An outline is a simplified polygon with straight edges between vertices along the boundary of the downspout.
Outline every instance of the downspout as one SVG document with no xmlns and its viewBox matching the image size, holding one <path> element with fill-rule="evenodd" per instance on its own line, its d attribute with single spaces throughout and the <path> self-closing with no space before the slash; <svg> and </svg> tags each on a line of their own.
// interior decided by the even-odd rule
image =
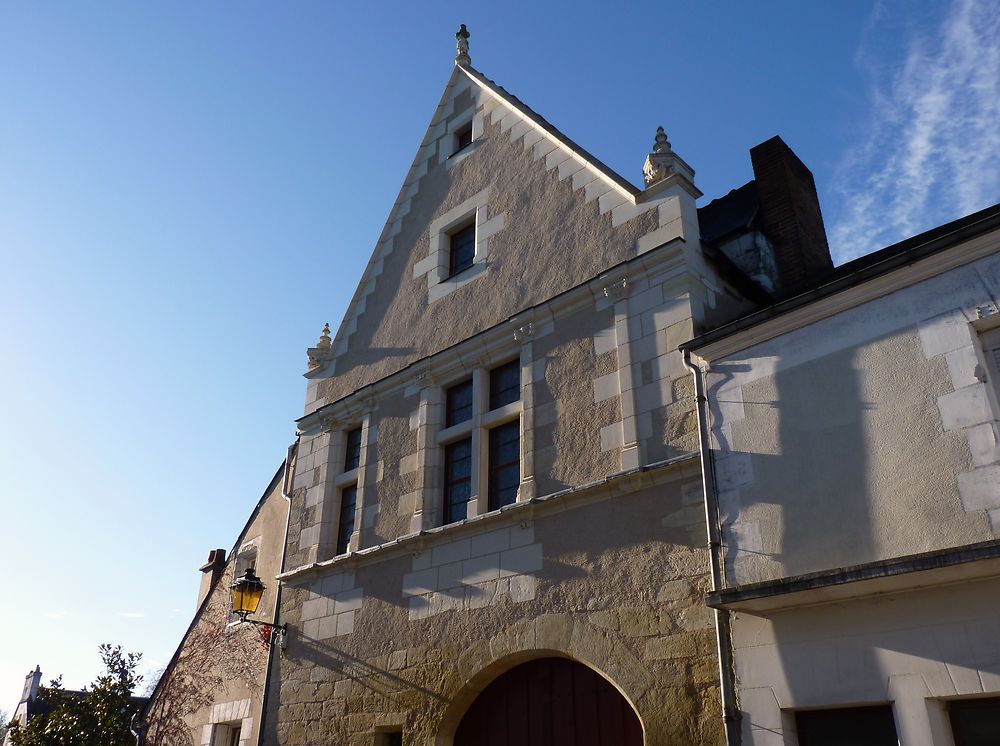
<svg viewBox="0 0 1000 746">
<path fill-rule="evenodd" d="M 698 437 L 704 496 L 705 516 L 708 538 L 712 592 L 720 591 L 722 584 L 721 549 L 722 545 L 717 493 L 711 456 L 707 415 L 707 402 L 700 368 L 691 362 L 690 350 L 683 349 L 683 364 L 693 373 L 698 425 Z M 722 711 L 727 746 L 739 746 L 741 742 L 741 714 L 736 699 L 735 667 L 733 656 L 730 612 L 725 609 L 713 609 L 714 613 Z"/>
<path fill-rule="evenodd" d="M 286 524 L 281 549 L 281 559 L 279 567 L 279 575 L 285 571 L 286 550 L 291 516 L 291 502 L 290 487 L 294 478 L 296 456 L 299 436 L 295 442 L 289 446 L 286 452 L 285 469 L 282 482 L 281 495 L 287 502 Z M 258 726 L 257 744 L 259 745 L 263 736 L 270 689 L 270 681 L 276 647 L 283 649 L 287 643 L 287 630 L 283 633 L 272 632 L 272 643 L 269 647 L 263 686 L 261 713 Z M 271 623 L 277 627 L 279 618 L 282 586 L 279 580 L 276 591 L 275 602 Z M 273 638 L 277 634 L 277 641 Z"/>
</svg>

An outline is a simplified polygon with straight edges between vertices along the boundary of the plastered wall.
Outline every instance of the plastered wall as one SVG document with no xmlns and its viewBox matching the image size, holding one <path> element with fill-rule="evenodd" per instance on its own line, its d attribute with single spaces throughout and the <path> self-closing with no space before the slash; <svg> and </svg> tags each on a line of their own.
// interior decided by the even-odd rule
<svg viewBox="0 0 1000 746">
<path fill-rule="evenodd" d="M 1000 659 L 996 644 L 1000 630 L 1000 583 L 992 579 L 873 598 L 785 611 L 764 617 L 736 614 L 734 628 L 734 642 L 742 708 L 744 743 L 750 746 L 797 746 L 794 710 L 800 708 L 846 706 L 869 703 L 891 703 L 900 743 L 917 746 L 953 746 L 945 702 L 950 698 L 1000 692 Z"/>
<path fill-rule="evenodd" d="M 711 363 L 708 379 L 715 463 L 725 538 L 727 575 L 731 584 L 750 583 L 982 541 L 996 537 L 1000 491 L 997 487 L 996 415 L 992 390 L 974 375 L 980 346 L 979 330 L 990 323 L 1000 285 L 1000 260 L 994 255 L 889 293 Z"/>
</svg>

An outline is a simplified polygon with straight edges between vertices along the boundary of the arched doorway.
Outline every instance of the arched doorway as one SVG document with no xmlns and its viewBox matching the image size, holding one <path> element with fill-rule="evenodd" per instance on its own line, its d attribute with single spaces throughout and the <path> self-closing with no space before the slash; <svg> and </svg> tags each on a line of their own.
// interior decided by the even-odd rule
<svg viewBox="0 0 1000 746">
<path fill-rule="evenodd" d="M 521 664 L 499 676 L 478 695 L 461 720 L 454 739 L 454 746 L 643 746 L 642 726 L 630 704 L 609 682 L 588 667 L 569 659 L 549 657 L 537 659 Z"/>
</svg>

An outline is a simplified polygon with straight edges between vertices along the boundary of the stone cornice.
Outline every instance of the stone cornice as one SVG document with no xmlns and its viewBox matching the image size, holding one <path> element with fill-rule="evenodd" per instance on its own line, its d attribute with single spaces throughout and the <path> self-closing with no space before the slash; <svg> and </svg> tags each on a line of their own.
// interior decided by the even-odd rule
<svg viewBox="0 0 1000 746">
<path fill-rule="evenodd" d="M 476 532 L 485 527 L 500 528 L 506 520 L 512 523 L 533 521 L 537 517 L 627 495 L 649 487 L 661 485 L 700 475 L 698 455 L 694 453 L 610 475 L 601 480 L 509 505 L 497 510 L 448 525 L 400 536 L 395 540 L 319 562 L 292 569 L 276 576 L 280 582 L 294 584 L 309 581 L 318 576 L 391 560 L 403 555 L 419 553 L 431 549 L 440 542 L 451 541 Z"/>
<path fill-rule="evenodd" d="M 541 327 L 602 300 L 606 302 L 605 289 L 626 276 L 633 282 L 671 268 L 684 266 L 683 245 L 665 245 L 659 249 L 645 253 L 611 268 L 603 274 L 533 307 L 523 310 L 515 316 L 433 355 L 417 360 L 404 368 L 358 390 L 342 399 L 323 406 L 295 421 L 300 432 L 308 432 L 318 427 L 324 419 L 346 420 L 357 419 L 358 399 L 371 398 L 377 400 L 401 391 L 414 393 L 424 386 L 414 379 L 422 373 L 429 373 L 435 381 L 444 382 L 470 373 L 474 369 L 482 366 L 482 361 L 498 362 L 498 358 L 512 352 L 527 339 L 516 339 L 519 329 L 529 322 L 533 336 L 537 336 Z"/>
</svg>

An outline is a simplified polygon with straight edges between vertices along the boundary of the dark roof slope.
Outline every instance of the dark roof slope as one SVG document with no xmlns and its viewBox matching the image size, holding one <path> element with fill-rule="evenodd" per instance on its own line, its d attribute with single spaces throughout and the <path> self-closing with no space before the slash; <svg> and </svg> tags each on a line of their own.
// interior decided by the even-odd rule
<svg viewBox="0 0 1000 746">
<path fill-rule="evenodd" d="M 700 236 L 702 241 L 713 243 L 731 234 L 748 229 L 759 209 L 759 202 L 755 186 L 755 182 L 752 180 L 746 184 L 698 209 Z"/>
<path fill-rule="evenodd" d="M 946 251 L 968 240 L 1000 228 L 1000 203 L 935 228 L 841 265 L 819 279 L 811 288 L 793 297 L 766 307 L 707 332 L 681 345 L 680 349 L 695 350 L 778 316 L 855 286 L 940 252 Z"/>
</svg>

